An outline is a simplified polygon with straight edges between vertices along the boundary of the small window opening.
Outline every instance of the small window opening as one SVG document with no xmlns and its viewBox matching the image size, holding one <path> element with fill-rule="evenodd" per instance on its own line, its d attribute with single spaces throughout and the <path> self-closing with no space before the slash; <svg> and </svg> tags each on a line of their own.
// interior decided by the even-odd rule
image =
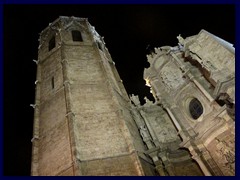
<svg viewBox="0 0 240 180">
<path fill-rule="evenodd" d="M 73 41 L 83 41 L 82 36 L 80 31 L 74 30 L 72 32 L 72 37 Z"/>
<path fill-rule="evenodd" d="M 225 105 L 227 103 L 223 100 L 221 100 L 217 99 L 216 101 L 221 107 Z"/>
<path fill-rule="evenodd" d="M 54 36 L 50 39 L 49 44 L 49 51 L 51 51 L 55 46 L 55 36 Z"/>
<path fill-rule="evenodd" d="M 51 81 L 52 89 L 54 89 L 54 77 L 52 77 Z"/>
<path fill-rule="evenodd" d="M 203 107 L 201 103 L 200 103 L 198 99 L 195 98 L 191 100 L 189 106 L 189 110 L 191 115 L 193 119 L 197 119 L 202 115 L 203 111 Z"/>
<path fill-rule="evenodd" d="M 97 42 L 98 47 L 102 52 L 103 50 L 102 46 L 100 42 Z"/>
</svg>

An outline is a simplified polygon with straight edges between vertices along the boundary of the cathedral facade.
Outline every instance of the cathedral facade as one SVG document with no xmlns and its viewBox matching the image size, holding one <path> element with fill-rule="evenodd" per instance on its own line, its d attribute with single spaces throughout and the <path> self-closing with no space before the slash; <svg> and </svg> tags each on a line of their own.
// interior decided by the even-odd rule
<svg viewBox="0 0 240 180">
<path fill-rule="evenodd" d="M 144 70 L 144 78 L 154 97 L 155 103 L 145 98 L 146 103 L 141 105 L 137 95 L 128 95 L 121 80 L 103 39 L 89 23 L 86 18 L 66 17 L 61 16 L 41 32 L 39 42 L 37 66 L 36 92 L 34 110 L 34 126 L 32 142 L 32 162 L 31 175 L 38 176 L 155 176 L 235 176 L 235 52 L 233 46 L 225 41 L 204 30 L 193 36 L 185 38 L 178 36 L 178 45 L 174 47 L 166 46 L 154 49 L 147 57 L 150 67 Z"/>
</svg>

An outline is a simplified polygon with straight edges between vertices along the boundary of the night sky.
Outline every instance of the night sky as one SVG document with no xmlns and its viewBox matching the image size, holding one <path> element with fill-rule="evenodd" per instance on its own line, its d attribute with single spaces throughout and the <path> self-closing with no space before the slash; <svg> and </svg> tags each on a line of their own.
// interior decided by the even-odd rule
<svg viewBox="0 0 240 180">
<path fill-rule="evenodd" d="M 29 106 L 34 103 L 35 86 L 34 83 L 36 79 L 36 65 L 32 60 L 37 59 L 38 43 L 39 33 L 51 23 L 60 16 L 71 16 L 87 18 L 99 34 L 104 37 L 105 42 L 119 73 L 128 94 L 139 94 L 142 102 L 144 95 L 153 100 L 143 78 L 143 69 L 148 66 L 146 55 L 147 52 L 146 47 L 158 47 L 168 45 L 173 46 L 177 45 L 177 37 L 180 33 L 183 38 L 197 34 L 202 28 L 220 37 L 235 45 L 235 5 L 4 5 L 4 24 L 3 28 L 4 46 L 4 133 L 4 175 L 30 175 L 31 155 L 31 146 L 33 119 L 33 108 Z"/>
</svg>

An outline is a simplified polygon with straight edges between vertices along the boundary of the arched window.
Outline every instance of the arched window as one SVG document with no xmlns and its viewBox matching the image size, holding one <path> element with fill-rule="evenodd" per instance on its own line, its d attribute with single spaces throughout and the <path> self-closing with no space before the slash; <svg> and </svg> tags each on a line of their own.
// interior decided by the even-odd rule
<svg viewBox="0 0 240 180">
<path fill-rule="evenodd" d="M 49 43 L 49 47 L 48 45 L 49 48 L 49 52 L 50 51 L 55 47 L 55 36 L 54 36 L 50 39 Z"/>
<path fill-rule="evenodd" d="M 74 30 L 72 32 L 72 37 L 73 41 L 83 41 L 82 36 L 80 31 Z"/>
<path fill-rule="evenodd" d="M 193 119 L 197 119 L 202 115 L 203 111 L 203 107 L 199 100 L 195 98 L 191 100 L 189 104 L 189 110 L 191 115 Z"/>
</svg>

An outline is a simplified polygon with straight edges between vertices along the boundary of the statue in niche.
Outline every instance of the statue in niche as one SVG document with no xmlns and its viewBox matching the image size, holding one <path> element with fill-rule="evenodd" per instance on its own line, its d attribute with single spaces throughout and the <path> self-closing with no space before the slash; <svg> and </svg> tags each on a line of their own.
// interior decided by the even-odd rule
<svg viewBox="0 0 240 180">
<path fill-rule="evenodd" d="M 219 157 L 220 155 L 221 160 L 220 161 L 221 164 L 224 164 L 225 169 L 226 167 L 233 175 L 235 172 L 235 154 L 234 147 L 230 147 L 232 146 L 230 145 L 234 146 L 232 145 L 235 143 L 231 142 L 228 144 L 228 143 L 224 141 L 222 141 L 216 138 L 217 144 L 217 150 L 216 152 Z"/>
<path fill-rule="evenodd" d="M 143 125 L 144 126 L 140 126 L 139 131 L 140 129 L 140 133 L 143 139 L 145 139 L 149 137 L 147 128 Z"/>
<path fill-rule="evenodd" d="M 177 35 L 178 43 L 178 49 L 180 50 L 184 50 L 184 45 L 185 44 L 184 40 L 185 42 L 184 38 L 181 37 L 181 35 L 180 33 L 178 37 Z"/>
</svg>

